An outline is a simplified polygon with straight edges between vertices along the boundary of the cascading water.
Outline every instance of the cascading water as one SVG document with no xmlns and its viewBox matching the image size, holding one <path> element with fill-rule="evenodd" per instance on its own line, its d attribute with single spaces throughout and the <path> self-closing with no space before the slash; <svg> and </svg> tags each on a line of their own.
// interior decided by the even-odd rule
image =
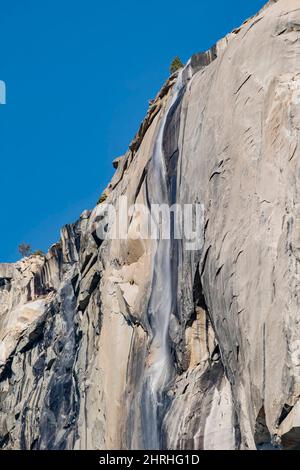
<svg viewBox="0 0 300 470">
<path fill-rule="evenodd" d="M 160 222 L 156 221 L 159 236 L 157 242 L 156 253 L 154 261 L 151 295 L 148 306 L 148 317 L 152 333 L 152 340 L 148 357 L 147 370 L 144 383 L 142 399 L 142 422 L 144 445 L 145 449 L 160 449 L 162 444 L 161 439 L 161 431 L 162 419 L 167 406 L 166 389 L 174 374 L 174 365 L 172 360 L 168 333 L 171 313 L 174 311 L 176 299 L 173 292 L 172 277 L 172 239 L 162 239 Z M 180 71 L 173 89 L 172 97 L 169 105 L 160 124 L 151 162 L 151 179 L 148 184 L 152 189 L 148 191 L 150 204 L 171 204 L 170 188 L 168 186 L 168 177 L 163 147 L 164 135 L 168 118 L 178 104 L 182 97 L 188 72 L 189 63 L 185 68 Z"/>
</svg>

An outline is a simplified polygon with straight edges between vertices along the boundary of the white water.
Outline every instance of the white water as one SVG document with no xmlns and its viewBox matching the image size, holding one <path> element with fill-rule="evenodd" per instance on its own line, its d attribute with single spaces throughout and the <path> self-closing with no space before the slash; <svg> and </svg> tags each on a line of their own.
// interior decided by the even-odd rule
<svg viewBox="0 0 300 470">
<path fill-rule="evenodd" d="M 160 449 L 160 435 L 161 415 L 165 406 L 163 393 L 173 377 L 174 366 L 172 361 L 168 335 L 170 318 L 174 305 L 174 295 L 176 300 L 176 292 L 172 293 L 172 240 L 166 240 L 158 239 L 153 271 L 153 277 L 151 295 L 148 308 L 148 315 L 151 326 L 153 337 L 148 358 L 148 369 L 146 373 L 146 386 L 144 392 L 145 422 L 145 446 L 150 449 Z M 173 89 L 172 97 L 160 125 L 152 158 L 152 164 L 153 186 L 151 186 L 151 203 L 169 203 L 167 179 L 167 173 L 163 149 L 163 141 L 165 128 L 169 114 L 175 104 L 184 85 L 183 80 L 183 75 L 188 66 L 180 71 Z"/>
<path fill-rule="evenodd" d="M 152 292 L 149 305 L 149 312 L 153 320 L 152 327 L 154 335 L 151 350 L 151 366 L 149 371 L 151 388 L 154 395 L 165 386 L 171 374 L 170 354 L 168 344 L 168 332 L 171 312 L 172 310 L 172 283 L 171 260 L 171 240 L 163 240 L 159 239 L 157 243 L 157 249 L 154 266 Z M 170 103 L 161 123 L 154 151 L 153 160 L 155 171 L 157 178 L 157 185 L 155 189 L 155 195 L 158 203 L 168 202 L 167 174 L 163 150 L 163 142 L 164 132 L 168 116 L 170 111 L 176 102 L 183 85 L 182 77 L 184 69 L 179 72 L 176 83 L 173 89 L 173 95 Z"/>
</svg>

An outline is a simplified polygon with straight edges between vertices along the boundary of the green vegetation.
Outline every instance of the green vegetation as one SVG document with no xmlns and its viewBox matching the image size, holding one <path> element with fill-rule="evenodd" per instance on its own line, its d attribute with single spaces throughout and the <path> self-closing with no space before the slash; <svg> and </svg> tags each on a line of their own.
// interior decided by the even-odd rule
<svg viewBox="0 0 300 470">
<path fill-rule="evenodd" d="M 27 257 L 31 255 L 31 245 L 30 245 L 26 243 L 22 243 L 18 246 L 18 250 L 20 254 L 24 257 Z"/>
<path fill-rule="evenodd" d="M 32 252 L 31 244 L 23 243 L 19 245 L 18 250 L 20 254 L 24 257 L 37 256 L 41 257 L 45 256 L 45 253 L 41 250 L 37 250 L 34 252 Z"/>
<path fill-rule="evenodd" d="M 172 74 L 176 72 L 178 70 L 184 66 L 179 57 L 177 55 L 173 60 L 170 67 L 170 73 Z"/>
<path fill-rule="evenodd" d="M 33 256 L 38 256 L 42 257 L 45 256 L 44 252 L 41 250 L 36 250 L 33 254 Z"/>
<path fill-rule="evenodd" d="M 108 196 L 105 192 L 100 196 L 100 197 L 97 204 L 101 204 L 105 202 Z"/>
</svg>

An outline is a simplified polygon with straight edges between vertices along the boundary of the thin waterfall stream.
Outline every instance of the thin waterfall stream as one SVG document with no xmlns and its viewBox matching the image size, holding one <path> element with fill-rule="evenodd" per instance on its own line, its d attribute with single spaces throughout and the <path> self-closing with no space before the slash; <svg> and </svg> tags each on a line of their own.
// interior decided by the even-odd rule
<svg viewBox="0 0 300 470">
<path fill-rule="evenodd" d="M 162 238 L 160 221 L 156 221 L 159 235 L 157 242 L 156 252 L 154 261 L 151 294 L 148 306 L 148 317 L 152 333 L 152 340 L 148 357 L 148 362 L 143 391 L 143 426 L 144 445 L 146 449 L 160 449 L 162 444 L 161 439 L 161 428 L 163 415 L 166 410 L 166 389 L 174 375 L 174 366 L 171 354 L 169 338 L 169 326 L 171 314 L 174 309 L 174 302 L 176 302 L 176 295 L 173 291 L 172 278 L 172 240 Z M 180 71 L 173 89 L 172 97 L 160 125 L 152 157 L 152 167 L 151 204 L 166 204 L 171 205 L 171 198 L 169 193 L 168 178 L 163 146 L 165 129 L 170 115 L 182 97 L 182 92 L 185 86 L 184 75 L 186 68 Z"/>
</svg>

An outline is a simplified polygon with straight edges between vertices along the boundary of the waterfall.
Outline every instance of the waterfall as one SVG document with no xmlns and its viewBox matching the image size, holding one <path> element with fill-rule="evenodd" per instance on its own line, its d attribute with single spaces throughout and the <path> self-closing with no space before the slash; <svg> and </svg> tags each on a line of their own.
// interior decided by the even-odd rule
<svg viewBox="0 0 300 470">
<path fill-rule="evenodd" d="M 167 404 L 166 389 L 174 374 L 174 367 L 171 355 L 168 333 L 171 313 L 174 309 L 174 294 L 172 287 L 172 240 L 166 240 L 158 237 L 153 269 L 152 285 L 151 294 L 148 306 L 148 317 L 152 333 L 152 338 L 148 358 L 147 368 L 142 396 L 142 424 L 145 449 L 161 449 L 161 430 L 162 420 Z M 148 192 L 151 204 L 170 204 L 171 200 L 167 180 L 167 172 L 163 148 L 164 132 L 170 114 L 181 99 L 185 84 L 184 75 L 189 65 L 185 69 L 180 70 L 175 84 L 173 88 L 171 100 L 160 124 L 152 156 L 151 181 L 151 187 Z M 160 232 L 159 221 L 156 221 Z"/>
</svg>

